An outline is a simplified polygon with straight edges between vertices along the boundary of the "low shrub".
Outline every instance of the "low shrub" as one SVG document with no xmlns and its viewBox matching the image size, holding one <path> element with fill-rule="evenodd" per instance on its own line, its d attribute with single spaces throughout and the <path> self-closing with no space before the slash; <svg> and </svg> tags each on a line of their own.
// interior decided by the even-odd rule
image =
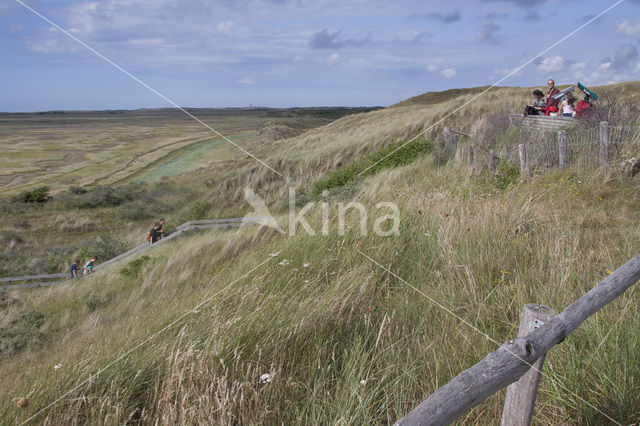
<svg viewBox="0 0 640 426">
<path fill-rule="evenodd" d="M 69 188 L 69 192 L 73 193 L 71 194 L 80 195 L 86 193 L 87 191 L 85 188 L 76 186 L 72 186 Z"/>
<path fill-rule="evenodd" d="M 126 251 L 126 247 L 124 243 L 115 238 L 105 237 L 99 237 L 94 240 L 86 240 L 74 253 L 71 257 L 76 258 L 80 258 L 84 263 L 94 255 L 98 255 L 101 261 L 106 261 Z"/>
<path fill-rule="evenodd" d="M 103 207 L 118 206 L 126 202 L 142 198 L 144 195 L 144 190 L 137 184 L 128 185 L 114 188 L 106 186 L 102 186 L 96 187 L 84 192 L 80 191 L 75 193 L 77 196 L 64 203 L 66 208 L 73 208 L 75 207 L 89 209 L 99 207 Z"/>
<path fill-rule="evenodd" d="M 202 220 L 207 218 L 207 214 L 211 206 L 208 202 L 204 201 L 195 201 L 191 206 L 186 216 L 187 220 Z"/>
<path fill-rule="evenodd" d="M 128 263 L 126 267 L 120 270 L 120 272 L 123 276 L 128 277 L 138 276 L 143 266 L 146 262 L 151 259 L 145 255 Z"/>
<path fill-rule="evenodd" d="M 42 186 L 30 191 L 24 191 L 17 195 L 14 199 L 14 201 L 19 202 L 32 204 L 37 203 L 43 203 L 49 200 L 49 187 L 45 186 Z"/>
<path fill-rule="evenodd" d="M 492 174 L 488 171 L 480 175 L 480 182 L 483 182 L 488 187 L 495 190 L 503 191 L 507 189 L 507 188 L 520 182 L 520 170 L 516 165 L 503 161 L 500 164 L 496 173 Z"/>
<path fill-rule="evenodd" d="M 432 151 L 432 145 L 429 141 L 421 140 L 414 140 L 408 143 L 402 141 L 388 145 L 382 149 L 375 152 L 366 157 L 361 162 L 356 162 L 343 166 L 332 173 L 326 178 L 316 182 L 313 186 L 312 192 L 316 196 L 320 194 L 325 190 L 329 190 L 341 187 L 350 182 L 356 180 L 358 176 L 362 175 L 366 176 L 375 174 L 383 169 L 397 167 L 411 163 L 421 156 L 426 154 Z"/>
<path fill-rule="evenodd" d="M 17 326 L 13 326 L 5 328 L 0 328 L 0 359 L 6 359 L 26 350 L 31 350 L 36 349 L 41 346 L 43 340 L 42 333 L 38 330 Z"/>
<path fill-rule="evenodd" d="M 5 247 L 12 248 L 10 247 L 23 242 L 23 240 L 19 234 L 15 231 L 11 230 L 0 230 L 0 246 Z"/>
<path fill-rule="evenodd" d="M 360 164 L 356 163 L 353 163 L 348 165 L 344 166 L 333 172 L 326 178 L 319 181 L 314 184 L 313 192 L 315 196 L 321 193 L 325 190 L 330 190 L 344 185 L 348 182 L 356 179 L 362 168 Z"/>
<path fill-rule="evenodd" d="M 100 304 L 100 299 L 97 295 L 93 294 L 86 298 L 84 302 L 88 312 L 92 312 L 95 311 Z"/>
<path fill-rule="evenodd" d="M 40 328 L 44 324 L 45 320 L 45 316 L 41 313 L 37 311 L 29 311 L 22 314 L 21 317 L 27 326 L 34 328 Z"/>
<path fill-rule="evenodd" d="M 138 201 L 134 201 L 125 204 L 121 206 L 116 213 L 116 216 L 121 219 L 132 221 L 136 221 L 143 220 L 151 218 L 153 214 L 148 204 Z"/>
</svg>

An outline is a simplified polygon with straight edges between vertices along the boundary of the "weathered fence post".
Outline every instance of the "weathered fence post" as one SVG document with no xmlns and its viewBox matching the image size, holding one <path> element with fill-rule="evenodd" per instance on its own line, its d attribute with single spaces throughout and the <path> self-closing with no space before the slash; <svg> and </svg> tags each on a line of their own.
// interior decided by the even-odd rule
<svg viewBox="0 0 640 426">
<path fill-rule="evenodd" d="M 470 144 L 468 148 L 468 153 L 469 163 L 472 167 L 474 163 L 474 153 L 473 148 Z"/>
<path fill-rule="evenodd" d="M 442 149 L 445 157 L 448 159 L 455 157 L 456 164 L 460 162 L 460 154 L 458 151 L 458 137 L 453 133 L 449 127 L 445 127 L 443 133 L 443 138 Z"/>
<path fill-rule="evenodd" d="M 508 386 L 506 396 L 502 417 L 501 426 L 523 426 L 530 425 L 533 413 L 538 386 L 544 361 L 546 355 L 543 355 L 537 362 L 533 364 L 532 368 L 517 381 Z M 521 315 L 518 337 L 525 337 L 534 330 L 542 325 L 556 314 L 553 309 L 543 305 L 531 304 L 526 304 Z"/>
<path fill-rule="evenodd" d="M 558 138 L 559 160 L 559 166 L 561 169 L 567 167 L 568 160 L 567 139 L 566 130 L 560 130 L 558 133 Z"/>
<path fill-rule="evenodd" d="M 520 167 L 520 171 L 521 179 L 524 180 L 528 179 L 528 171 L 527 162 L 526 149 L 525 144 L 519 144 L 518 147 L 519 153 Z"/>
<path fill-rule="evenodd" d="M 444 127 L 443 134 L 443 140 L 442 147 L 443 149 L 447 149 L 449 145 L 449 142 L 452 136 L 451 132 L 449 127 Z"/>
<path fill-rule="evenodd" d="M 608 122 L 603 120 L 600 124 L 600 165 L 603 167 L 608 165 L 609 158 L 608 157 L 608 134 L 609 136 Z"/>
<path fill-rule="evenodd" d="M 494 174 L 497 172 L 496 159 L 494 150 L 489 150 L 489 166 L 490 172 Z"/>
</svg>

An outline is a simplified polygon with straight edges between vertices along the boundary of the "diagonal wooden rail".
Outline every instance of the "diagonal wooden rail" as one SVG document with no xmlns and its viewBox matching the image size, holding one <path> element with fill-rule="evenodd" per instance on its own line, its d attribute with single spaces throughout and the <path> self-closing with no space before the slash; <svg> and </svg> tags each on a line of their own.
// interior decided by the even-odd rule
<svg viewBox="0 0 640 426">
<path fill-rule="evenodd" d="M 583 296 L 529 335 L 510 340 L 476 364 L 463 372 L 430 396 L 412 411 L 395 424 L 404 426 L 411 425 L 445 425 L 451 423 L 501 389 L 516 381 L 529 370 L 534 363 L 543 356 L 554 346 L 562 341 L 589 317 L 622 294 L 640 279 L 640 254 L 619 268 Z"/>
<path fill-rule="evenodd" d="M 209 229 L 239 227 L 250 224 L 257 224 L 267 219 L 259 217 L 247 217 L 245 218 L 233 218 L 189 221 L 180 225 L 171 233 L 162 239 L 152 245 L 146 242 L 100 264 L 96 265 L 95 270 L 99 270 L 117 262 L 134 254 L 143 252 L 159 245 L 167 242 L 190 231 L 197 231 L 201 229 Z M 69 273 L 59 273 L 55 274 L 47 274 L 0 278 L 0 283 L 7 283 L 0 286 L 0 290 L 5 289 L 33 288 L 42 287 L 46 287 L 65 282 L 70 279 Z M 64 280 L 49 281 L 62 278 Z M 22 284 L 13 284 L 17 282 Z"/>
</svg>

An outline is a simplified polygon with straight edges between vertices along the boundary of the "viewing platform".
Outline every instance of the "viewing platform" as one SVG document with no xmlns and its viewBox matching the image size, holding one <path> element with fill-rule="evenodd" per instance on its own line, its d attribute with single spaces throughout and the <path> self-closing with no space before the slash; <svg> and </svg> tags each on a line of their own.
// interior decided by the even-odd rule
<svg viewBox="0 0 640 426">
<path fill-rule="evenodd" d="M 579 121 L 578 119 L 573 117 L 555 116 L 536 115 L 514 114 L 510 114 L 509 117 L 511 125 L 519 126 L 530 129 L 536 129 L 554 131 L 566 129 Z"/>
</svg>

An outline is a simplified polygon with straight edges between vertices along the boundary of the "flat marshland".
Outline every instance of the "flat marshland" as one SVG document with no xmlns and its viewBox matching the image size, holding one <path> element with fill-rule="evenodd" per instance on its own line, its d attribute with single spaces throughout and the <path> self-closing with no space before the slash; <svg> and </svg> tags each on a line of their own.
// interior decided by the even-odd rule
<svg viewBox="0 0 640 426">
<path fill-rule="evenodd" d="M 3 206 L 9 218 L 2 238 L 14 237 L 15 252 L 25 245 L 36 251 L 37 219 L 47 214 L 59 221 L 54 231 L 97 248 L 96 232 L 104 244 L 134 244 L 129 234 L 162 213 L 175 225 L 193 217 L 210 218 L 246 213 L 250 208 L 241 196 L 246 185 L 254 189 L 276 215 L 286 214 L 288 185 L 294 185 L 300 206 L 316 201 L 305 216 L 315 236 L 298 227 L 294 236 L 259 227 L 203 232 L 181 238 L 104 269 L 88 278 L 43 289 L 1 292 L 0 416 L 7 424 L 28 419 L 56 424 L 100 423 L 333 424 L 391 424 L 441 386 L 516 334 L 523 304 L 544 303 L 559 312 L 636 254 L 640 246 L 640 180 L 627 176 L 626 162 L 615 161 L 609 169 L 538 170 L 531 179 L 520 178 L 517 166 L 505 161 L 495 175 L 443 156 L 438 137 L 444 124 L 472 136 L 463 143 L 494 143 L 496 152 L 507 152 L 523 137 L 517 129 L 498 126 L 500 113 L 520 111 L 530 89 L 498 88 L 475 106 L 428 131 L 428 126 L 481 89 L 424 95 L 386 109 L 350 115 L 321 126 L 296 127 L 296 119 L 265 121 L 253 129 L 237 125 L 232 132 L 266 163 L 291 179 L 287 182 L 246 156 L 227 157 L 216 169 L 181 160 L 187 149 L 149 168 L 133 169 L 111 187 L 121 203 L 103 204 L 105 188 L 92 184 L 74 193 L 61 184 L 51 200 L 35 205 L 13 201 Z M 630 424 L 640 420 L 640 331 L 639 290 L 635 286 L 591 318 L 547 355 L 533 420 L 534 424 Z M 503 390 L 458 420 L 458 424 L 494 424 L 499 420 L 505 395 Z M 357 209 L 350 210 L 344 234 L 338 227 L 338 203 L 360 202 L 369 213 L 363 233 Z M 382 236 L 373 232 L 376 225 L 388 231 L 383 202 L 394 202 L 400 211 L 397 234 Z M 203 142 L 213 138 L 193 132 L 184 138 L 199 142 L 193 161 L 232 146 Z M 389 148 L 416 139 L 370 171 L 362 172 Z M 640 93 L 637 82 L 597 89 L 610 93 Z M 161 164 L 183 169 L 168 180 L 152 173 Z M 45 242 L 70 255 L 63 241 L 48 235 Z M 83 230 L 78 216 L 104 228 Z M 130 190 L 146 200 L 137 210 L 140 200 L 127 198 Z M 146 206 L 151 209 L 144 218 L 133 214 Z M 630 127 L 640 124 L 637 116 L 625 119 Z M 3 259 L 22 262 L 5 250 Z"/>
</svg>

